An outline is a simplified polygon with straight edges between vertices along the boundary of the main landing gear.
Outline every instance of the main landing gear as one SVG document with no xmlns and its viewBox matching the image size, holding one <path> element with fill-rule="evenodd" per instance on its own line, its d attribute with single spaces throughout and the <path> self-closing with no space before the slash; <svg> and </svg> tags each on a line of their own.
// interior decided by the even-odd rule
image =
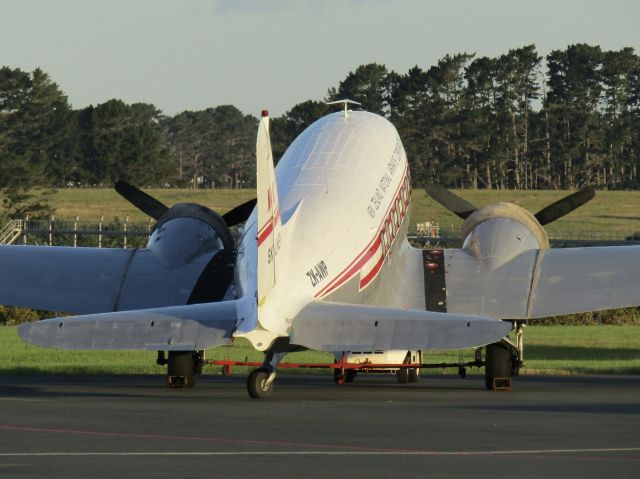
<svg viewBox="0 0 640 479">
<path fill-rule="evenodd" d="M 202 373 L 202 368 L 204 356 L 204 351 L 168 351 L 168 359 L 163 351 L 159 351 L 156 363 L 160 365 L 167 365 L 167 371 L 166 382 L 168 387 L 179 388 L 193 387 L 195 384 L 195 377 Z"/>
<path fill-rule="evenodd" d="M 262 366 L 252 371 L 247 380 L 247 389 L 249 394 L 252 399 L 265 399 L 271 396 L 273 389 L 273 383 L 276 377 L 276 370 L 277 366 L 287 353 L 283 352 L 278 353 L 274 352 L 267 352 Z"/>
<path fill-rule="evenodd" d="M 419 382 L 420 374 L 420 368 L 401 368 L 396 371 L 396 379 L 398 384 L 414 383 Z M 405 364 L 420 364 L 422 361 L 422 351 L 408 351 L 406 356 L 403 362 Z"/>
<path fill-rule="evenodd" d="M 517 376 L 523 363 L 523 322 L 515 322 L 515 342 L 507 338 L 499 342 L 488 345 L 485 351 L 485 380 L 486 388 L 490 390 L 511 390 L 511 376 Z"/>
</svg>

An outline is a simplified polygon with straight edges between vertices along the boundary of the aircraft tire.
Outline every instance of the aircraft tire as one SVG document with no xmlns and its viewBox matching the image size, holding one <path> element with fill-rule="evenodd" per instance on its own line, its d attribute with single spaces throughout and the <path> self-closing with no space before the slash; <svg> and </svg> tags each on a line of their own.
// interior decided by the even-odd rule
<svg viewBox="0 0 640 479">
<path fill-rule="evenodd" d="M 396 375 L 396 379 L 398 384 L 406 384 L 409 380 L 409 372 L 408 368 L 401 368 L 397 370 Z"/>
<path fill-rule="evenodd" d="M 415 368 L 412 368 L 408 370 L 408 382 L 411 383 L 415 383 L 419 382 L 420 378 L 420 374 L 419 369 Z"/>
<path fill-rule="evenodd" d="M 345 382 L 350 383 L 352 383 L 355 379 L 357 375 L 357 371 L 356 371 L 352 369 L 349 369 L 345 371 Z"/>
<path fill-rule="evenodd" d="M 252 371 L 247 380 L 247 387 L 249 395 L 253 399 L 265 399 L 271 396 L 273 389 L 273 383 L 272 383 L 265 387 L 265 383 L 270 373 L 266 368 L 259 368 Z"/>
<path fill-rule="evenodd" d="M 486 348 L 485 369 L 485 381 L 487 389 L 492 390 L 494 389 L 494 378 L 511 378 L 513 370 L 511 355 L 511 353 L 506 345 L 499 343 L 489 344 Z"/>
<path fill-rule="evenodd" d="M 170 351 L 168 355 L 167 368 L 167 386 L 174 388 L 184 388 L 193 387 L 195 384 L 195 354 L 191 351 Z"/>
</svg>

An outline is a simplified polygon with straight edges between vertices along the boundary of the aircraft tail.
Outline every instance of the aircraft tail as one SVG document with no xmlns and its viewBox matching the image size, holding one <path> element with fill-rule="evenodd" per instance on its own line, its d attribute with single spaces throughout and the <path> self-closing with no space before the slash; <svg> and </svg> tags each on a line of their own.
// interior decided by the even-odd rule
<svg viewBox="0 0 640 479">
<path fill-rule="evenodd" d="M 259 308 L 263 305 L 267 296 L 276 284 L 277 279 L 277 257 L 282 243 L 282 226 L 275 172 L 269 133 L 269 117 L 267 111 L 263 111 L 259 126 L 256 148 L 257 170 L 257 198 L 258 220 L 258 304 Z"/>
</svg>

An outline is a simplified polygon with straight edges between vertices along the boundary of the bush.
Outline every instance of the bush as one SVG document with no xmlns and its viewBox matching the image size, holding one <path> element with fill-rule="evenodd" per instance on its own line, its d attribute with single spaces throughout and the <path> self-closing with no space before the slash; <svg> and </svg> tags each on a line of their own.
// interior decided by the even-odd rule
<svg viewBox="0 0 640 479">
<path fill-rule="evenodd" d="M 26 308 L 3 306 L 0 305 L 0 325 L 15 325 L 27 322 L 56 316 L 56 313 Z"/>
<path fill-rule="evenodd" d="M 627 325 L 640 325 L 640 308 L 635 307 L 624 308 L 567 315 L 552 317 L 534 319 L 527 321 L 532 325 Z"/>
</svg>

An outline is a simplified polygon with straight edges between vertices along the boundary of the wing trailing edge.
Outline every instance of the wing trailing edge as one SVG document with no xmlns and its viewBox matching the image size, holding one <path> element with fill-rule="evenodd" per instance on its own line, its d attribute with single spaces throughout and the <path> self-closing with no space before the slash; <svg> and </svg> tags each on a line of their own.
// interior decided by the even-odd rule
<svg viewBox="0 0 640 479">
<path fill-rule="evenodd" d="M 30 343 L 45 347 L 81 350 L 103 349 L 116 350 L 142 349 L 163 351 L 200 350 L 219 345 L 230 343 L 238 319 L 237 300 L 231 301 L 149 309 L 85 315 L 50 319 L 22 324 L 18 329 L 20 337 Z"/>
<path fill-rule="evenodd" d="M 301 310 L 294 320 L 290 343 L 318 350 L 333 351 L 390 350 L 407 349 L 459 349 L 483 346 L 500 340 L 506 336 L 512 328 L 510 323 L 479 316 L 379 307 L 318 301 L 311 303 Z"/>
</svg>

